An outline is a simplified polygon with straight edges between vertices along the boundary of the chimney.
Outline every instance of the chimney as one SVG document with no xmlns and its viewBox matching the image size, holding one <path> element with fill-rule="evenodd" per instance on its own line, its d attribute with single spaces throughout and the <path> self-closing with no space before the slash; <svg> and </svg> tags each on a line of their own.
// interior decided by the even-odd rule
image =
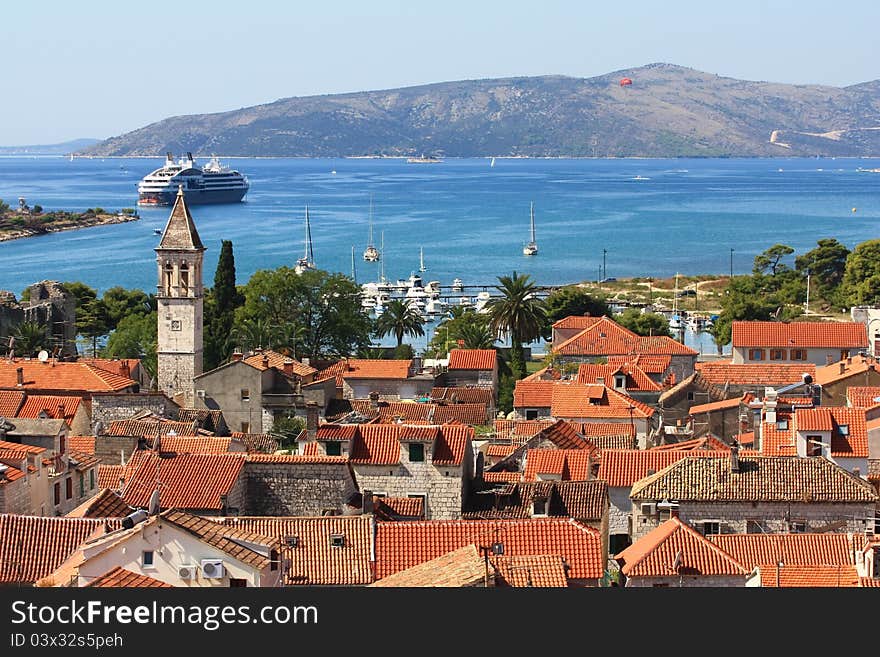
<svg viewBox="0 0 880 657">
<path fill-rule="evenodd" d="M 64 419 L 65 417 L 65 407 L 63 403 L 60 403 L 57 408 L 57 414 L 56 419 Z"/>
<path fill-rule="evenodd" d="M 232 361 L 238 361 L 242 360 L 243 356 L 243 354 L 240 348 L 236 347 L 233 352 L 231 358 Z"/>
<path fill-rule="evenodd" d="M 373 492 L 369 490 L 364 490 L 362 493 L 362 512 L 365 514 L 373 513 L 374 509 L 374 499 Z"/>
<path fill-rule="evenodd" d="M 267 354 L 263 354 L 262 361 L 262 365 L 263 369 L 268 369 L 269 367 L 269 358 Z"/>
<path fill-rule="evenodd" d="M 319 411 L 317 402 L 309 401 L 306 404 L 306 426 L 307 438 L 311 441 L 315 440 L 318 427 Z"/>
<path fill-rule="evenodd" d="M 680 516 L 680 510 L 678 505 L 675 505 L 670 508 L 670 517 L 673 518 L 679 518 Z"/>
<path fill-rule="evenodd" d="M 826 365 L 830 365 L 833 364 L 834 360 L 834 356 L 830 354 L 826 355 Z"/>
<path fill-rule="evenodd" d="M 857 477 L 861 477 L 860 468 L 858 467 L 854 467 L 853 470 L 853 474 Z"/>
<path fill-rule="evenodd" d="M 599 385 L 605 385 L 605 380 L 604 376 L 600 376 L 596 378 L 596 384 Z"/>
<path fill-rule="evenodd" d="M 849 355 L 846 359 L 846 363 L 848 364 L 852 364 L 852 357 L 850 356 Z"/>
<path fill-rule="evenodd" d="M 379 393 L 375 391 L 369 392 L 370 408 L 377 411 L 379 402 Z"/>
<path fill-rule="evenodd" d="M 290 357 L 286 357 L 283 362 L 283 372 L 285 376 L 289 377 L 293 377 L 294 373 L 293 368 L 293 361 Z"/>
<path fill-rule="evenodd" d="M 22 367 L 18 367 L 17 369 L 16 367 L 17 382 L 17 386 L 22 387 L 24 384 L 23 369 Z"/>
<path fill-rule="evenodd" d="M 839 374 L 841 374 L 841 375 L 845 373 L 846 365 L 842 360 L 839 364 Z"/>
<path fill-rule="evenodd" d="M 738 451 L 739 447 L 738 441 L 734 440 L 731 446 L 730 457 L 730 468 L 732 473 L 740 473 L 740 464 Z"/>
<path fill-rule="evenodd" d="M 310 366 L 310 358 L 308 357 L 304 357 L 302 358 L 301 359 L 301 363 L 306 366 Z"/>
</svg>

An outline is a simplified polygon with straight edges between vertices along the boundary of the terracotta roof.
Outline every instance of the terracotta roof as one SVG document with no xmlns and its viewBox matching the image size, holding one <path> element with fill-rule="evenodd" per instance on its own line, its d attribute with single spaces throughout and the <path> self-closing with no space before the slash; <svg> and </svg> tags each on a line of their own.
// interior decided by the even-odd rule
<svg viewBox="0 0 880 657">
<path fill-rule="evenodd" d="M 343 385 L 343 375 L 348 369 L 348 359 L 342 359 L 324 369 L 319 371 L 316 377 L 316 381 L 326 379 L 332 377 L 336 378 L 336 387 L 340 389 Z"/>
<path fill-rule="evenodd" d="M 608 483 L 600 480 L 582 481 L 551 481 L 513 482 L 500 489 L 489 489 L 470 495 L 462 515 L 463 519 L 521 519 L 533 517 L 535 499 L 546 499 L 545 515 L 552 517 L 571 517 L 584 522 L 601 522 L 609 507 Z"/>
<path fill-rule="evenodd" d="M 159 432 L 163 437 L 173 430 L 179 436 L 194 436 L 198 434 L 198 430 L 193 428 L 192 423 L 175 421 L 160 418 L 145 420 L 125 420 L 113 421 L 107 429 L 107 436 L 124 436 L 153 438 Z"/>
<path fill-rule="evenodd" d="M 847 348 L 866 348 L 868 344 L 865 324 L 858 322 L 799 322 L 733 321 L 732 326 L 732 344 L 734 348 L 743 347 L 798 347 L 842 349 Z"/>
<path fill-rule="evenodd" d="M 692 501 L 744 501 L 832 503 L 836 502 L 875 503 L 880 499 L 870 484 L 821 457 L 806 458 L 783 456 L 750 456 L 739 456 L 740 472 L 732 474 L 729 457 L 688 456 L 633 485 L 631 495 L 632 499 L 672 499 Z"/>
<path fill-rule="evenodd" d="M 101 459 L 92 454 L 79 452 L 69 448 L 66 452 L 69 460 L 69 464 L 77 470 L 81 472 L 99 465 Z"/>
<path fill-rule="evenodd" d="M 553 323 L 552 328 L 557 329 L 580 329 L 582 330 L 588 328 L 602 319 L 602 317 L 596 317 L 588 315 L 581 316 L 575 315 L 570 315 Z"/>
<path fill-rule="evenodd" d="M 248 453 L 273 453 L 278 450 L 278 445 L 277 440 L 268 434 L 259 434 L 238 432 L 232 431 L 231 438 L 241 441 L 245 446 Z"/>
<path fill-rule="evenodd" d="M 115 492 L 106 488 L 102 488 L 96 495 L 66 514 L 67 517 L 102 518 L 108 517 L 121 518 L 132 512 L 132 508 Z"/>
<path fill-rule="evenodd" d="M 567 417 L 579 417 L 586 412 L 584 407 L 592 405 L 601 405 L 606 398 L 605 387 L 600 385 L 586 385 L 574 384 L 560 382 L 555 384 L 552 389 L 551 404 L 551 415 L 558 418 Z"/>
<path fill-rule="evenodd" d="M 32 445 L 0 440 L 0 449 L 4 450 L 21 451 L 26 452 L 29 454 L 37 455 L 47 451 L 47 448 Z"/>
<path fill-rule="evenodd" d="M 697 356 L 698 352 L 678 341 L 668 336 L 639 336 L 638 345 L 636 348 L 636 354 L 655 355 L 678 355 Z"/>
<path fill-rule="evenodd" d="M 176 198 L 161 238 L 157 251 L 161 249 L 178 250 L 205 250 L 198 234 L 192 216 L 186 203 L 182 188 L 179 187 Z"/>
<path fill-rule="evenodd" d="M 523 476 L 524 481 L 536 481 L 539 475 L 559 475 L 562 480 L 573 481 L 587 481 L 590 477 L 591 456 L 589 450 L 579 449 L 531 449 L 526 452 L 526 464 Z"/>
<path fill-rule="evenodd" d="M 488 406 L 494 404 L 493 391 L 489 388 L 465 387 L 436 387 L 431 390 L 430 397 L 433 402 L 445 402 L 453 404 L 462 404 L 466 403 L 477 404 L 482 404 Z"/>
<path fill-rule="evenodd" d="M 610 487 L 630 487 L 636 482 L 649 475 L 649 471 L 659 472 L 668 466 L 692 454 L 692 451 L 668 450 L 617 450 L 609 449 L 602 452 L 597 478 L 607 481 Z"/>
<path fill-rule="evenodd" d="M 448 370 L 481 370 L 486 371 L 495 369 L 497 364 L 497 353 L 495 349 L 452 349 L 449 353 L 449 361 L 447 367 Z"/>
<path fill-rule="evenodd" d="M 880 386 L 849 386 L 847 389 L 847 396 L 850 406 L 857 408 L 868 408 L 876 406 L 880 403 Z"/>
<path fill-rule="evenodd" d="M 553 392 L 556 385 L 556 381 L 523 381 L 521 380 L 516 382 L 514 392 L 514 407 L 543 407 L 550 408 L 552 402 Z"/>
<path fill-rule="evenodd" d="M 639 367 L 625 361 L 616 365 L 608 364 L 601 365 L 593 364 L 581 364 L 578 371 L 577 382 L 583 384 L 597 384 L 601 378 L 606 386 L 616 388 L 614 376 L 619 374 L 625 376 L 625 383 L 624 388 L 629 391 L 648 392 L 656 392 L 661 390 L 661 386 L 656 383 L 643 371 Z"/>
<path fill-rule="evenodd" d="M 85 363 L 125 378 L 131 378 L 131 374 L 142 362 L 138 359 L 116 359 L 90 358 L 80 357 L 77 362 Z"/>
<path fill-rule="evenodd" d="M 463 425 L 443 425 L 434 447 L 433 464 L 438 465 L 458 465 L 462 464 L 465 452 L 474 436 L 474 429 Z"/>
<path fill-rule="evenodd" d="M 651 451 L 667 451 L 674 450 L 683 451 L 706 450 L 717 450 L 730 451 L 729 446 L 716 439 L 712 440 L 708 437 L 704 437 L 683 441 L 655 446 L 650 448 Z"/>
<path fill-rule="evenodd" d="M 769 534 L 722 534 L 709 536 L 708 539 L 749 569 L 768 563 L 777 563 L 780 559 L 787 565 L 850 565 L 854 556 L 847 533 L 823 533 Z"/>
<path fill-rule="evenodd" d="M 66 439 L 66 445 L 68 449 L 88 454 L 94 454 L 96 437 L 94 436 L 68 436 Z"/>
<path fill-rule="evenodd" d="M 380 402 L 379 409 L 379 421 L 384 423 L 393 422 L 398 418 L 402 418 L 404 422 L 425 422 L 433 424 L 442 424 L 455 421 L 471 425 L 485 425 L 487 421 L 487 409 L 485 404 L 458 404 L 442 405 L 426 403 L 401 401 L 399 402 Z"/>
<path fill-rule="evenodd" d="M 540 436 L 540 440 L 548 440 L 555 444 L 559 449 L 578 449 L 593 450 L 592 444 L 579 435 L 572 424 L 562 420 L 558 420 L 557 422 L 539 432 Z"/>
<path fill-rule="evenodd" d="M 868 445 L 865 413 L 863 409 L 839 407 L 823 407 L 811 409 L 798 409 L 795 414 L 794 426 L 798 432 L 815 431 L 831 431 L 831 445 L 830 450 L 831 456 L 836 458 L 845 457 L 868 458 Z M 842 426 L 848 427 L 848 432 L 845 436 L 841 431 Z"/>
<path fill-rule="evenodd" d="M 821 385 L 828 385 L 836 381 L 847 379 L 853 376 L 860 375 L 864 375 L 878 368 L 876 361 L 873 357 L 856 356 L 851 358 L 846 359 L 824 366 L 817 367 L 816 370 L 815 382 Z M 841 366 L 843 366 L 843 372 L 841 372 Z"/>
<path fill-rule="evenodd" d="M 470 544 L 442 555 L 438 557 L 403 570 L 370 584 L 371 587 L 459 587 L 480 586 L 484 585 L 485 571 L 484 561 L 475 545 Z"/>
<path fill-rule="evenodd" d="M 518 449 L 518 445 L 500 444 L 488 444 L 485 449 L 484 452 L 487 457 L 499 457 L 504 458 L 508 456 Z"/>
<path fill-rule="evenodd" d="M 620 449 L 633 450 L 638 448 L 632 435 L 626 435 L 627 432 L 622 432 L 618 435 L 608 436 L 600 436 L 590 437 L 589 440 L 595 450 L 599 453 L 605 450 L 612 449 Z"/>
<path fill-rule="evenodd" d="M 626 436 L 630 438 L 634 438 L 636 433 L 634 426 L 628 423 L 618 423 L 614 422 L 600 423 L 588 422 L 590 423 L 570 423 L 578 432 L 591 442 L 596 443 L 596 439 L 604 437 L 613 437 Z"/>
<path fill-rule="evenodd" d="M 353 464 L 391 465 L 400 463 L 401 449 L 401 442 L 415 436 L 418 431 L 433 441 L 434 447 L 432 463 L 436 465 L 460 465 L 464 456 L 468 440 L 473 438 L 474 434 L 472 427 L 451 424 L 416 427 L 400 424 L 377 424 L 343 425 L 325 424 L 318 427 L 317 440 L 351 440 L 349 458 Z"/>
<path fill-rule="evenodd" d="M 659 375 L 665 373 L 671 364 L 671 355 L 659 355 L 637 354 L 633 356 L 609 356 L 607 360 L 609 365 L 619 365 L 629 363 L 635 365 L 641 370 L 646 373 L 655 374 Z"/>
<path fill-rule="evenodd" d="M 788 364 L 766 364 L 762 363 L 734 364 L 727 362 L 697 362 L 696 367 L 703 379 L 708 383 L 722 385 L 727 384 L 745 386 L 778 386 L 801 382 L 804 372 L 814 377 L 816 368 L 813 363 Z"/>
<path fill-rule="evenodd" d="M 519 482 L 522 477 L 522 473 L 518 472 L 496 471 L 488 471 L 483 473 L 483 478 L 486 483 L 506 483 Z"/>
<path fill-rule="evenodd" d="M 599 579 L 606 569 L 602 557 L 602 538 L 600 532 L 570 519 L 549 519 L 478 521 L 377 522 L 376 535 L 376 578 L 380 579 L 470 544 L 487 545 L 497 541 L 504 543 L 504 556 L 557 554 L 570 565 L 569 578 L 574 579 Z"/>
<path fill-rule="evenodd" d="M 189 423 L 191 425 L 194 420 L 198 421 L 200 427 L 216 434 L 222 426 L 223 422 L 222 410 L 201 409 L 179 408 L 177 421 Z"/>
<path fill-rule="evenodd" d="M 862 587 L 876 588 L 880 588 L 880 578 L 876 577 L 859 577 L 859 585 Z"/>
<path fill-rule="evenodd" d="M 409 372 L 412 365 L 412 360 L 348 359 L 346 368 L 342 372 L 343 379 L 405 379 L 409 377 Z"/>
<path fill-rule="evenodd" d="M 212 519 L 204 518 L 172 508 L 161 513 L 159 517 L 196 537 L 200 540 L 222 551 L 242 563 L 261 569 L 270 565 L 270 558 L 248 545 L 263 546 L 269 549 L 277 548 L 277 539 L 274 535 L 262 534 L 257 531 L 237 525 L 216 522 Z"/>
<path fill-rule="evenodd" d="M 556 420 L 548 419 L 537 420 L 515 420 L 497 419 L 493 421 L 493 427 L 496 433 L 497 438 L 509 439 L 516 443 L 521 444 L 545 428 L 554 424 Z"/>
<path fill-rule="evenodd" d="M 317 373 L 316 369 L 308 365 L 306 365 L 286 355 L 270 350 L 265 350 L 243 359 L 244 362 L 260 370 L 273 369 L 277 370 L 283 374 L 286 363 L 290 367 L 294 375 L 301 377 L 306 377 Z"/>
<path fill-rule="evenodd" d="M 102 588 L 173 588 L 171 585 L 148 576 L 134 573 L 121 567 L 117 566 L 106 573 L 86 584 L 85 587 Z"/>
<path fill-rule="evenodd" d="M 10 584 L 34 582 L 50 574 L 75 551 L 80 544 L 93 534 L 102 533 L 106 521 L 102 519 L 0 515 L 0 584 Z M 119 527 L 118 520 L 111 528 Z"/>
<path fill-rule="evenodd" d="M 13 361 L 3 358 L 0 362 L 0 388 L 17 389 L 17 368 L 22 368 L 24 381 L 23 389 L 27 391 L 37 390 L 104 393 L 120 391 L 139 385 L 136 381 L 111 373 L 89 364 L 77 362 L 41 362 L 37 360 L 19 359 Z"/>
<path fill-rule="evenodd" d="M 851 565 L 822 566 L 814 565 L 790 565 L 786 564 L 780 569 L 775 565 L 758 565 L 762 587 L 820 587 L 860 587 L 859 577 L 855 567 Z"/>
<path fill-rule="evenodd" d="M 652 530 L 623 551 L 614 557 L 621 565 L 621 571 L 628 577 L 725 576 L 743 576 L 743 583 L 748 570 L 730 555 L 678 518 L 672 518 Z M 679 560 L 679 567 L 674 566 Z"/>
<path fill-rule="evenodd" d="M 761 426 L 761 432 L 760 450 L 763 455 L 770 456 L 796 456 L 797 452 L 796 448 L 794 431 L 791 428 L 780 431 L 778 423 L 768 423 L 764 422 Z M 782 416 L 777 415 L 778 420 L 782 420 L 789 419 L 790 426 L 790 417 Z"/>
<path fill-rule="evenodd" d="M 602 317 L 577 334 L 557 345 L 553 345 L 553 352 L 564 355 L 601 356 L 670 355 L 697 355 L 696 351 L 666 336 L 640 336 L 606 317 Z"/>
<path fill-rule="evenodd" d="M 305 453 L 301 454 L 277 454 L 255 453 L 247 454 L 245 458 L 247 462 L 260 463 L 315 464 L 347 464 L 350 460 L 345 456 L 328 456 L 318 452 L 315 448 L 309 449 L 309 444 L 307 444 Z"/>
<path fill-rule="evenodd" d="M 372 518 L 368 515 L 360 516 L 297 517 L 230 517 L 213 519 L 224 525 L 275 538 L 280 541 L 282 559 L 289 560 L 290 566 L 286 580 L 287 585 L 343 585 L 347 586 L 369 584 L 373 579 L 371 556 L 373 544 Z M 332 536 L 342 536 L 341 545 L 332 545 Z"/>
<path fill-rule="evenodd" d="M 153 451 L 136 451 L 126 465 L 123 498 L 132 507 L 146 507 L 159 479 L 160 485 L 160 504 L 163 509 L 173 508 L 202 510 L 220 510 L 224 507 L 220 497 L 229 493 L 240 479 L 245 457 L 241 454 L 178 454 L 174 456 L 159 456 Z"/>
<path fill-rule="evenodd" d="M 419 519 L 424 519 L 425 513 L 423 501 L 423 497 L 383 497 L 378 499 L 378 504 L 373 508 L 378 518 L 384 520 L 395 520 L 404 518 Z"/>
<path fill-rule="evenodd" d="M 100 464 L 98 467 L 98 487 L 114 490 L 119 489 L 119 480 L 125 475 L 125 465 Z"/>
<path fill-rule="evenodd" d="M 691 406 L 689 412 L 690 415 L 694 415 L 727 409 L 737 409 L 743 401 L 740 397 L 735 398 Z"/>
<path fill-rule="evenodd" d="M 505 585 L 513 587 L 559 588 L 568 586 L 564 558 L 554 555 L 522 555 L 518 556 L 499 556 L 492 559 L 492 563 L 497 573 L 496 585 Z"/>
<path fill-rule="evenodd" d="M 177 436 L 170 436 L 166 434 L 160 440 L 160 452 L 165 453 L 213 454 L 219 454 L 226 453 L 230 451 L 231 438 L 215 437 Z"/>
<path fill-rule="evenodd" d="M 10 418 L 16 416 L 19 409 L 24 402 L 25 394 L 23 391 L 13 390 L 0 390 L 0 417 Z"/>
</svg>

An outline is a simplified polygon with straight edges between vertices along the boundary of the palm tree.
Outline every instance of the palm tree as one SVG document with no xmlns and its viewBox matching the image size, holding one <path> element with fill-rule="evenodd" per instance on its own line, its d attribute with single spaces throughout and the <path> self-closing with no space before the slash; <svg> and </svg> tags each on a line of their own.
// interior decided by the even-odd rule
<svg viewBox="0 0 880 657">
<path fill-rule="evenodd" d="M 376 321 L 376 334 L 380 337 L 393 333 L 397 341 L 397 348 L 402 345 L 404 335 L 414 336 L 424 336 L 423 326 L 425 321 L 421 314 L 401 299 L 394 299 L 387 304 L 384 311 Z"/>
<path fill-rule="evenodd" d="M 38 322 L 27 320 L 18 325 L 13 331 L 15 356 L 32 356 L 42 349 L 48 344 L 46 332 L 46 327 Z"/>
<path fill-rule="evenodd" d="M 498 276 L 499 283 L 496 287 L 502 296 L 491 299 L 487 304 L 491 330 L 500 337 L 506 335 L 510 336 L 512 353 L 511 363 L 516 375 L 520 378 L 525 375 L 525 363 L 523 351 L 523 343 L 532 341 L 539 337 L 546 320 L 546 316 L 543 304 L 536 296 L 537 287 L 529 275 L 518 275 L 515 270 L 511 276 Z"/>
<path fill-rule="evenodd" d="M 458 333 L 458 338 L 462 340 L 464 349 L 492 349 L 497 339 L 487 324 L 474 322 L 465 324 L 461 327 Z"/>
<path fill-rule="evenodd" d="M 246 351 L 253 350 L 257 348 L 271 348 L 274 337 L 277 330 L 270 322 L 261 318 L 249 318 L 236 325 L 231 332 L 231 337 L 239 347 Z"/>
</svg>

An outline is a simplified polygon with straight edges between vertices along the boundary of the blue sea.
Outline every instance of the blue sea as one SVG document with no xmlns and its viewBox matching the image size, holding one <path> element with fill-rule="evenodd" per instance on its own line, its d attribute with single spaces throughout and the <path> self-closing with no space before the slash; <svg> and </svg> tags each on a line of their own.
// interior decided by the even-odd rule
<svg viewBox="0 0 880 657">
<path fill-rule="evenodd" d="M 880 174 L 858 170 L 880 168 L 880 159 L 495 159 L 450 159 L 434 164 L 410 164 L 400 159 L 280 159 L 234 158 L 222 160 L 248 176 L 252 187 L 243 204 L 192 207 L 206 252 L 206 283 L 210 286 L 222 238 L 233 240 L 239 284 L 259 269 L 291 265 L 304 253 L 304 208 L 309 206 L 316 264 L 321 268 L 350 274 L 352 246 L 358 282 L 377 280 L 379 264 L 366 264 L 360 256 L 368 240 L 369 203 L 373 197 L 374 242 L 384 238 L 385 278 L 404 279 L 419 266 L 419 248 L 424 249 L 425 278 L 448 286 L 457 276 L 467 285 L 492 285 L 500 273 L 529 272 L 539 284 L 554 285 L 598 278 L 605 249 L 607 277 L 728 273 L 732 248 L 734 272 L 750 272 L 754 256 L 779 241 L 803 253 L 821 238 L 833 236 L 851 248 L 861 241 L 880 237 Z M 100 290 L 116 285 L 152 290 L 156 283 L 154 229 L 164 227 L 169 208 L 139 208 L 140 221 L 0 243 L 0 287 L 17 293 L 39 279 L 80 280 Z M 138 179 L 162 164 L 162 159 L 97 159 L 49 157 L 0 157 L 0 198 L 14 206 L 20 196 L 47 209 L 79 210 L 99 206 L 111 211 L 136 205 Z M 529 236 L 529 202 L 534 202 L 539 256 L 527 257 L 520 253 Z"/>
</svg>

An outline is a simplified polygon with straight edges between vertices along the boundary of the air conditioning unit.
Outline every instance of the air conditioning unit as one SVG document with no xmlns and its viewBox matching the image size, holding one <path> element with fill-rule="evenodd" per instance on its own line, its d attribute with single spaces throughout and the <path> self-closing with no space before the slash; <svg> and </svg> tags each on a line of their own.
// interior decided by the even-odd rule
<svg viewBox="0 0 880 657">
<path fill-rule="evenodd" d="M 656 503 L 650 502 L 652 503 L 642 503 L 640 507 L 641 515 L 647 516 L 651 516 L 655 515 L 657 510 Z"/>
<path fill-rule="evenodd" d="M 178 577 L 182 580 L 196 580 L 198 572 L 198 567 L 194 565 L 181 565 L 178 570 Z"/>
<path fill-rule="evenodd" d="M 201 573 L 203 577 L 210 579 L 219 579 L 225 577 L 225 570 L 222 559 L 201 559 Z"/>
</svg>

